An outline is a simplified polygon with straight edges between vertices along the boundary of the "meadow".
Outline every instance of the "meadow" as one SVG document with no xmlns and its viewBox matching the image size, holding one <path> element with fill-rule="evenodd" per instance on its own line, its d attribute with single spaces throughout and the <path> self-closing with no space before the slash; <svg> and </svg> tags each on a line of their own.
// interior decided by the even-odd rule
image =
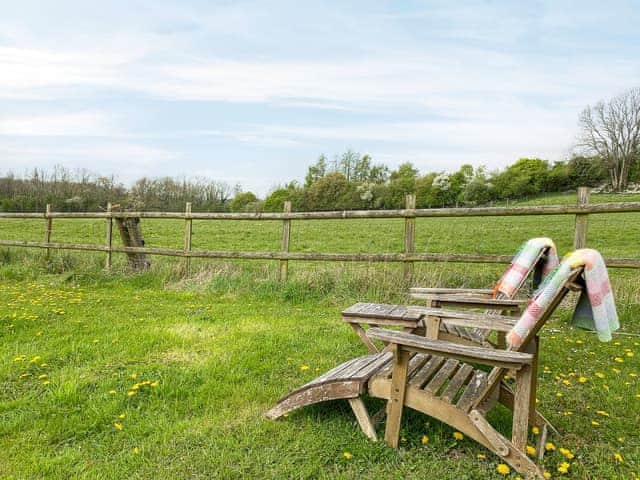
<svg viewBox="0 0 640 480">
<path fill-rule="evenodd" d="M 192 274 L 184 279 L 181 259 L 153 257 L 151 272 L 130 274 L 123 255 L 114 254 L 114 270 L 104 272 L 104 253 L 53 252 L 48 260 L 41 249 L 2 249 L 0 261 L 0 479 L 47 478 L 389 478 L 426 477 L 444 479 L 504 478 L 496 472 L 498 458 L 468 439 L 456 440 L 450 427 L 411 411 L 404 418 L 400 451 L 367 440 L 359 430 L 345 401 L 304 408 L 275 423 L 262 416 L 282 395 L 343 361 L 367 351 L 358 338 L 340 319 L 339 311 L 357 301 L 405 302 L 408 285 L 489 287 L 505 265 L 417 264 L 413 281 L 404 281 L 401 265 L 290 262 L 290 280 L 284 285 L 277 281 L 277 262 L 192 260 Z M 599 343 L 593 334 L 566 325 L 573 299 L 569 298 L 542 333 L 542 353 L 537 405 L 562 432 L 549 438 L 557 449 L 545 455 L 545 464 L 552 477 L 588 479 L 633 479 L 640 476 L 640 440 L 636 432 L 640 421 L 640 271 L 617 269 L 610 272 L 623 328 L 611 343 Z M 545 235 L 555 239 L 562 254 L 571 249 L 574 216 L 416 219 L 416 252 L 488 253 L 512 254 L 526 238 Z M 401 252 L 403 225 L 402 220 L 318 220 L 292 223 L 291 250 L 316 252 Z M 281 222 L 275 221 L 194 221 L 193 249 L 279 250 Z M 588 246 L 600 249 L 605 256 L 640 257 L 640 214 L 590 215 Z M 55 220 L 51 240 L 103 244 L 105 221 Z M 147 247 L 182 247 L 183 221 L 144 220 L 141 224 Z M 1 239 L 42 240 L 44 221 L 0 219 Z M 563 460 L 561 446 L 574 453 L 568 475 L 556 470 Z M 530 201 L 551 204 L 572 203 L 576 198 L 559 196 Z M 508 414 L 498 411 L 495 419 L 508 430 Z M 381 402 L 368 400 L 373 409 Z"/>
</svg>

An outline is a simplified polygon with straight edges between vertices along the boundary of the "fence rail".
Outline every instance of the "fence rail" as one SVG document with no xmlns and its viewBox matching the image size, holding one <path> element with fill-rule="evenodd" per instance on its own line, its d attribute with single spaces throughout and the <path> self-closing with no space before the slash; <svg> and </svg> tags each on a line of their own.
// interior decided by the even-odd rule
<svg viewBox="0 0 640 480">
<path fill-rule="evenodd" d="M 413 262 L 501 263 L 508 263 L 512 255 L 486 254 L 431 253 L 415 253 L 415 218 L 552 215 L 575 215 L 574 248 L 586 246 L 588 215 L 593 214 L 640 212 L 640 202 L 589 204 L 589 190 L 583 186 L 578 191 L 577 206 L 545 206 L 415 209 L 415 196 L 407 195 L 406 209 L 315 212 L 291 212 L 291 205 L 286 201 L 283 213 L 192 213 L 190 204 L 186 205 L 185 212 L 117 212 L 108 208 L 106 212 L 52 212 L 48 205 L 45 213 L 24 213 L 0 212 L 0 218 L 39 218 L 45 220 L 45 241 L 0 240 L 1 246 L 52 249 L 106 252 L 105 268 L 111 268 L 111 253 L 144 254 L 180 257 L 185 258 L 185 266 L 188 271 L 191 258 L 278 260 L 280 280 L 286 281 L 288 273 L 288 261 L 397 262 L 403 262 L 406 276 L 412 275 Z M 291 220 L 358 219 L 396 218 L 405 220 L 404 253 L 332 253 L 290 252 Z M 192 250 L 191 245 L 193 220 L 282 220 L 281 251 L 272 252 Z M 184 249 L 120 246 L 112 245 L 112 220 L 128 218 L 183 219 L 185 223 Z M 50 242 L 54 218 L 83 219 L 106 219 L 105 245 Z M 607 266 L 614 268 L 640 268 L 640 258 L 606 258 Z"/>
</svg>

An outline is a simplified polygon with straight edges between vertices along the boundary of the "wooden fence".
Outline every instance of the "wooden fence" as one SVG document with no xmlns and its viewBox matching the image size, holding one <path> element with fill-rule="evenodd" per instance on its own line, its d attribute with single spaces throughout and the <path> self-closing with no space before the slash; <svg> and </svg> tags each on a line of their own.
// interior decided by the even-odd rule
<svg viewBox="0 0 640 480">
<path fill-rule="evenodd" d="M 508 263 L 512 255 L 485 254 L 415 253 L 415 218 L 556 215 L 575 215 L 574 248 L 580 248 L 586 245 L 588 217 L 593 214 L 640 212 L 640 202 L 589 204 L 589 188 L 581 187 L 578 191 L 576 206 L 550 206 L 494 207 L 415 209 L 415 195 L 406 195 L 406 209 L 396 210 L 368 210 L 309 212 L 292 212 L 290 202 L 285 202 L 283 213 L 191 213 L 191 204 L 187 203 L 185 212 L 127 212 L 113 211 L 109 205 L 106 212 L 52 212 L 48 204 L 45 213 L 22 213 L 0 212 L 0 218 L 45 218 L 44 242 L 10 240 L 0 240 L 0 246 L 11 247 L 24 247 L 54 249 L 106 252 L 106 268 L 111 268 L 111 253 L 144 254 L 183 257 L 188 272 L 190 258 L 278 260 L 280 279 L 286 281 L 289 260 L 307 261 L 403 262 L 406 275 L 411 276 L 414 262 Z M 404 251 L 400 253 L 328 253 L 290 252 L 290 236 L 292 220 L 355 219 L 401 218 L 405 219 L 404 238 Z M 280 252 L 192 250 L 191 245 L 193 220 L 282 220 L 282 235 Z M 112 245 L 113 219 L 128 218 L 185 219 L 184 249 L 119 246 Z M 80 219 L 106 219 L 105 245 L 50 242 L 53 222 L 57 218 Z M 614 268 L 640 268 L 640 258 L 606 258 L 607 266 Z"/>
</svg>

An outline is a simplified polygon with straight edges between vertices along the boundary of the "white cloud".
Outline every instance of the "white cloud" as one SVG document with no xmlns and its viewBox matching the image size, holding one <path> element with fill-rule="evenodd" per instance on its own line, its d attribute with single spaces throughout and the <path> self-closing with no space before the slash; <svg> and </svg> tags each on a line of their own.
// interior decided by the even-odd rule
<svg viewBox="0 0 640 480">
<path fill-rule="evenodd" d="M 116 135 L 112 116 L 102 112 L 75 112 L 77 113 L 56 114 L 33 116 L 15 116 L 0 118 L 0 136 L 108 136 Z"/>
</svg>

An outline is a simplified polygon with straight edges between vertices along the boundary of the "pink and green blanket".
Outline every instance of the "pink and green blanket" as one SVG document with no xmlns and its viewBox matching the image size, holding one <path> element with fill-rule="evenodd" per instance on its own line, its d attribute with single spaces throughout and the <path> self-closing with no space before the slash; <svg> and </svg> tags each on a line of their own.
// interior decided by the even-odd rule
<svg viewBox="0 0 640 480">
<path fill-rule="evenodd" d="M 553 300 L 562 284 L 575 268 L 584 267 L 584 278 L 587 291 L 583 291 L 579 305 L 588 303 L 590 308 L 580 310 L 579 315 L 574 315 L 574 324 L 582 328 L 587 328 L 595 330 L 600 341 L 606 342 L 611 340 L 613 332 L 619 328 L 619 322 L 609 278 L 604 260 L 597 250 L 589 249 L 579 249 L 567 255 L 557 269 L 546 277 L 543 283 L 516 324 L 507 336 L 508 343 L 513 347 L 519 347 L 523 339 L 536 323 Z"/>
<path fill-rule="evenodd" d="M 556 247 L 554 243 L 550 238 L 541 237 L 539 238 L 533 238 L 525 242 L 519 249 L 511 263 L 497 284 L 494 290 L 494 295 L 501 294 L 508 298 L 512 298 L 517 292 L 540 258 L 541 252 L 547 250 L 547 255 L 542 257 L 542 274 L 543 278 L 557 266 L 559 262 Z"/>
</svg>

